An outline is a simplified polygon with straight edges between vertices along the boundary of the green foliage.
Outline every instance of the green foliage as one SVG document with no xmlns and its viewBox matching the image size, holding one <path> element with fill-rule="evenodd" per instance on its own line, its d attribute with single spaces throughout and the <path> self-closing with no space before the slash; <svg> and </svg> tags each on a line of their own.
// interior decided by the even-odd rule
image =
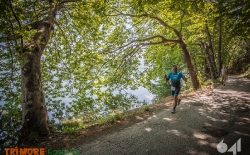
<svg viewBox="0 0 250 155">
<path fill-rule="evenodd" d="M 138 113 L 136 111 L 133 111 L 129 112 L 123 115 L 124 118 L 129 118 L 133 117 Z"/>
<path fill-rule="evenodd" d="M 106 121 L 112 121 L 126 117 L 130 117 L 136 114 L 132 112 L 122 116 L 116 111 L 125 111 L 135 107 L 145 105 L 145 102 L 140 102 L 135 95 L 127 93 L 126 90 L 136 90 L 141 85 L 157 96 L 155 101 L 170 95 L 169 84 L 165 84 L 164 75 L 170 72 L 173 64 L 177 64 L 179 71 L 187 72 L 181 49 L 175 42 L 169 42 L 165 44 L 151 44 L 161 41 L 161 38 L 147 39 L 153 36 L 163 36 L 170 40 L 178 39 L 173 28 L 180 31 L 186 42 L 193 62 L 198 73 L 199 81 L 206 85 L 209 81 L 205 82 L 205 58 L 198 44 L 201 40 L 206 42 L 207 37 L 204 32 L 206 24 L 211 31 L 213 46 L 217 50 L 218 34 L 217 24 L 220 13 L 223 17 L 223 38 L 222 55 L 224 64 L 239 72 L 244 72 L 249 66 L 249 19 L 248 3 L 244 3 L 244 0 L 222 2 L 217 1 L 211 2 L 198 0 L 194 2 L 183 0 L 174 1 L 170 0 L 162 1 L 157 0 L 141 1 L 136 0 L 108 1 L 95 0 L 97 1 L 84 1 L 64 4 L 56 16 L 56 22 L 50 40 L 43 53 L 46 58 L 45 61 L 41 61 L 42 79 L 42 85 L 44 92 L 48 111 L 53 114 L 54 120 L 50 121 L 50 126 L 60 131 L 65 131 L 77 134 L 79 129 L 83 128 L 97 121 L 99 125 Z M 6 145 L 14 145 L 21 125 L 21 67 L 22 63 L 20 54 L 23 44 L 31 41 L 36 31 L 29 24 L 44 19 L 48 14 L 50 8 L 47 1 L 40 1 L 17 0 L 13 1 L 0 1 L 0 51 L 0 59 L 1 63 L 0 70 L 0 100 L 5 104 L 0 106 L 0 130 L 2 134 L 0 141 Z M 56 123 L 65 120 L 80 120 L 75 123 L 64 124 Z M 164 26 L 158 21 L 150 17 L 159 17 L 169 26 Z M 190 78 L 182 90 L 190 89 L 191 85 Z M 72 98 L 70 103 L 63 102 L 62 98 Z M 238 37 L 234 37 L 232 32 L 236 33 Z M 144 111 L 150 110 L 146 105 Z M 139 16 L 147 13 L 148 16 Z"/>
<path fill-rule="evenodd" d="M 123 117 L 122 118 L 122 113 L 118 112 L 119 113 L 116 113 L 113 115 L 106 117 L 102 119 L 97 120 L 97 124 L 101 125 L 106 123 L 113 122 L 117 120 L 121 120 Z"/>
<path fill-rule="evenodd" d="M 242 75 L 243 77 L 247 77 L 250 78 L 250 66 L 247 71 L 243 74 Z"/>
<path fill-rule="evenodd" d="M 228 28 L 231 27 L 229 28 L 231 29 L 227 29 L 228 34 L 232 37 L 240 36 L 241 37 L 250 39 L 249 38 L 250 30 L 249 26 L 250 22 L 248 19 L 250 15 L 249 9 L 250 5 L 250 3 L 245 1 L 246 0 L 240 0 L 236 1 L 234 0 L 231 0 L 227 1 L 218 1 L 218 3 L 215 3 L 215 5 L 218 9 L 218 13 L 220 11 L 222 16 L 227 19 L 227 24 L 226 24 Z"/>
<path fill-rule="evenodd" d="M 20 107 L 20 100 L 18 105 L 17 103 L 8 101 L 7 103 L 2 106 L 1 104 L 0 107 L 0 114 L 1 112 L 0 119 L 0 142 L 1 142 L 0 149 L 2 149 L 5 147 L 14 147 L 16 144 L 17 139 L 18 141 L 19 136 L 19 132 L 21 128 L 21 121 L 22 115 Z"/>
<path fill-rule="evenodd" d="M 148 106 L 144 106 L 143 109 L 143 111 L 150 111 L 150 107 Z"/>
<path fill-rule="evenodd" d="M 225 55 L 226 60 L 224 64 L 227 66 L 228 66 L 229 72 L 232 74 L 240 73 L 244 73 L 250 66 L 249 62 L 250 56 L 250 40 L 248 39 L 243 39 L 236 37 L 232 39 L 231 39 L 229 44 L 226 47 Z M 227 52 L 229 54 L 226 54 L 226 50 Z"/>
</svg>

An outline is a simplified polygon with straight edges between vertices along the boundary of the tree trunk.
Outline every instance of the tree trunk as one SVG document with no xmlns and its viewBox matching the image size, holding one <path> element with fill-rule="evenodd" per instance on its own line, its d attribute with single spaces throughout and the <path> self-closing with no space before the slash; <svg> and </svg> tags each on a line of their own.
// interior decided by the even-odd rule
<svg viewBox="0 0 250 155">
<path fill-rule="evenodd" d="M 212 42 L 211 36 L 207 25 L 206 26 L 206 31 L 208 39 L 209 47 L 208 45 L 209 49 L 209 55 L 212 62 L 212 65 L 215 73 L 217 73 L 216 70 L 216 65 L 214 56 L 214 52 Z M 217 75 L 215 75 L 215 78 L 217 78 Z"/>
<path fill-rule="evenodd" d="M 22 91 L 22 136 L 26 136 L 32 133 L 36 133 L 39 135 L 47 135 L 49 131 L 48 124 L 48 116 L 42 86 L 41 72 L 40 63 L 40 59 L 45 48 L 50 38 L 50 34 L 53 29 L 55 18 L 55 9 L 51 9 L 47 18 L 34 24 L 32 28 L 37 30 L 37 31 L 33 38 L 33 41 L 28 44 L 23 48 L 23 52 L 21 56 L 23 62 L 22 65 L 21 77 Z"/>
<path fill-rule="evenodd" d="M 221 53 L 222 38 L 222 17 L 220 14 L 219 23 L 219 32 L 218 47 L 217 59 L 218 63 L 218 75 L 220 75 L 220 72 L 222 68 Z"/>
<path fill-rule="evenodd" d="M 215 74 L 211 59 L 210 55 L 209 54 L 209 50 L 205 44 L 206 43 L 200 42 L 202 49 L 206 58 L 206 60 L 208 64 L 210 72 L 211 79 L 214 81 L 216 76 L 216 74 Z"/>
<path fill-rule="evenodd" d="M 205 82 L 207 79 L 211 79 L 210 67 L 209 66 L 206 58 L 204 58 L 204 67 L 205 79 L 206 77 Z"/>
<path fill-rule="evenodd" d="M 22 59 L 24 63 L 22 69 L 21 77 L 22 89 L 22 134 L 25 136 L 33 132 L 37 133 L 40 135 L 45 135 L 49 132 L 48 125 L 48 117 L 46 108 L 45 104 L 44 95 L 42 88 L 41 74 L 40 63 L 41 51 L 36 47 L 31 50 L 23 55 Z"/>
<path fill-rule="evenodd" d="M 194 66 L 192 62 L 190 54 L 187 48 L 187 46 L 183 37 L 180 40 L 180 45 L 182 49 L 184 56 L 184 60 L 186 64 L 190 74 L 192 85 L 195 90 L 199 88 L 200 88 L 200 84 L 198 79 L 197 76 Z"/>
</svg>

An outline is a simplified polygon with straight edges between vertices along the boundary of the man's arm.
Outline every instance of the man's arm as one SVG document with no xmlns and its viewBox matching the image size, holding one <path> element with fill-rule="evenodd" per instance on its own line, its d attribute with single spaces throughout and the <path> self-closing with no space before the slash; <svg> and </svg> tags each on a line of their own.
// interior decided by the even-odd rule
<svg viewBox="0 0 250 155">
<path fill-rule="evenodd" d="M 167 76 L 166 77 L 166 73 L 164 77 L 167 83 L 168 83 L 169 80 Z"/>
</svg>

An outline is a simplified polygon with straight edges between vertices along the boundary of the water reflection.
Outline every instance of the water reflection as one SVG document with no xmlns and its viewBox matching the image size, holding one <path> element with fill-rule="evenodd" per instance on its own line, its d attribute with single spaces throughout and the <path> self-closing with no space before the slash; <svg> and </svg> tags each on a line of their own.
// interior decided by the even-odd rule
<svg viewBox="0 0 250 155">
<path fill-rule="evenodd" d="M 145 102 L 148 104 L 152 104 L 153 101 L 156 96 L 157 95 L 153 94 L 147 90 L 147 89 L 143 87 L 140 87 L 136 90 L 126 90 L 125 92 L 129 94 L 130 95 L 135 95 L 133 96 L 137 97 L 138 101 Z M 57 101 L 61 100 L 61 103 L 65 103 L 65 106 L 71 107 L 70 103 L 73 102 L 74 98 L 55 98 L 52 100 L 57 100 Z M 59 118 L 57 118 L 53 116 L 54 112 L 53 111 L 53 107 L 47 106 L 48 110 L 49 119 L 55 121 L 55 123 L 59 123 L 60 122 Z M 135 104 L 130 107 L 130 110 L 140 107 L 142 105 Z M 65 110 L 62 111 L 65 113 Z M 49 100 L 45 100 L 46 102 Z M 95 106 L 98 107 L 98 105 Z M 114 94 L 116 94 L 115 92 Z M 65 114 L 64 115 L 65 117 Z"/>
</svg>

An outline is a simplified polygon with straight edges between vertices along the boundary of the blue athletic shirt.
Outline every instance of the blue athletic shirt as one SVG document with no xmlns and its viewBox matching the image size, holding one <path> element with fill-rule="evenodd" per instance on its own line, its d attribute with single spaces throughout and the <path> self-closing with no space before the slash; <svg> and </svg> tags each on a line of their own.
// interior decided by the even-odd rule
<svg viewBox="0 0 250 155">
<path fill-rule="evenodd" d="M 167 80 L 171 79 L 171 85 L 175 87 L 180 87 L 180 82 L 181 78 L 184 79 L 184 75 L 180 72 L 179 71 L 176 75 L 174 72 L 172 72 L 168 74 L 167 79 Z"/>
</svg>

